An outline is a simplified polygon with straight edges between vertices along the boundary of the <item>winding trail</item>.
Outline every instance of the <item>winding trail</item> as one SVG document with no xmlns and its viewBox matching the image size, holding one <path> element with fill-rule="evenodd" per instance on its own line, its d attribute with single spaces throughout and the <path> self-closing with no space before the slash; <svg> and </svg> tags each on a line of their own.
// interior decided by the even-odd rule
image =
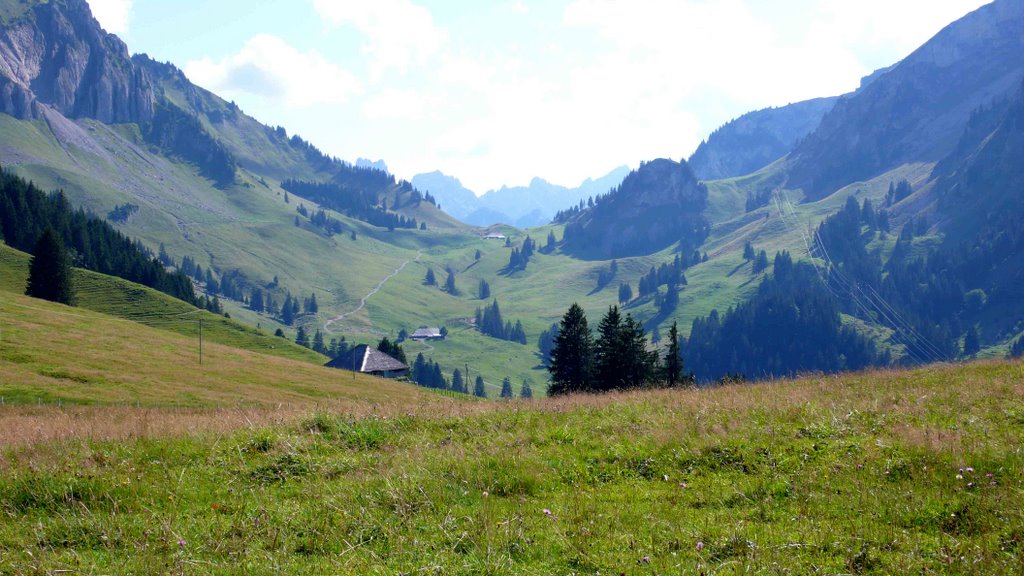
<svg viewBox="0 0 1024 576">
<path fill-rule="evenodd" d="M 381 280 L 369 293 L 362 297 L 358 306 L 349 312 L 343 313 L 327 321 L 324 325 L 324 330 L 329 334 L 337 334 L 331 329 L 331 325 L 340 322 L 349 316 L 359 312 L 365 307 L 368 299 L 380 291 L 388 281 L 400 273 L 411 262 L 421 260 L 423 249 L 418 250 L 415 258 L 404 262 L 390 274 Z"/>
</svg>

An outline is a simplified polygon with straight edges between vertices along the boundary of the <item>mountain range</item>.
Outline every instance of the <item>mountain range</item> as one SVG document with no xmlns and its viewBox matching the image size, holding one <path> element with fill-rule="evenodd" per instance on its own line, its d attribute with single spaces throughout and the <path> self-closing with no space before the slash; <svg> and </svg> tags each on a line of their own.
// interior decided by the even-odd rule
<svg viewBox="0 0 1024 576">
<path fill-rule="evenodd" d="M 704 380 L 730 375 L 760 376 L 1004 354 L 1024 331 L 1024 298 L 1019 298 L 1024 254 L 1022 109 L 1024 97 L 1024 1 L 997 0 L 952 23 L 905 59 L 870 76 L 856 92 L 752 112 L 721 127 L 686 161 L 654 159 L 568 189 L 536 178 L 527 187 L 495 189 L 479 197 L 440 171 L 397 180 L 380 161 L 343 162 L 280 126 L 267 126 L 213 93 L 192 84 L 179 68 L 136 53 L 99 26 L 84 0 L 0 1 L 0 165 L 48 190 L 62 189 L 73 205 L 102 216 L 174 268 L 207 271 L 195 286 L 223 298 L 225 310 L 236 320 L 292 338 L 299 330 L 366 344 L 425 326 L 446 326 L 451 336 L 441 343 L 406 342 L 408 356 L 424 353 L 448 373 L 459 367 L 483 375 L 490 387 L 507 377 L 540 385 L 547 379 L 536 343 L 574 301 L 595 315 L 618 303 L 657 339 L 677 322 L 684 336 L 699 334 L 705 342 L 689 342 L 684 355 Z M 476 329 L 475 315 L 490 302 L 527 336 L 528 345 L 490 337 Z M 282 302 L 310 302 L 294 319 L 280 314 Z M 488 230 L 506 237 L 508 245 L 483 238 Z"/>
<path fill-rule="evenodd" d="M 628 167 L 622 166 L 599 178 L 587 179 L 574 189 L 553 184 L 541 178 L 533 178 L 528 186 L 506 187 L 489 191 L 478 197 L 474 192 L 464 187 L 458 179 L 438 171 L 415 175 L 411 181 L 416 188 L 431 192 L 446 212 L 466 223 L 478 226 L 487 226 L 500 223 L 512 225 L 518 228 L 526 228 L 548 224 L 559 211 L 576 206 L 580 202 L 607 192 L 620 183 L 629 171 Z"/>
</svg>

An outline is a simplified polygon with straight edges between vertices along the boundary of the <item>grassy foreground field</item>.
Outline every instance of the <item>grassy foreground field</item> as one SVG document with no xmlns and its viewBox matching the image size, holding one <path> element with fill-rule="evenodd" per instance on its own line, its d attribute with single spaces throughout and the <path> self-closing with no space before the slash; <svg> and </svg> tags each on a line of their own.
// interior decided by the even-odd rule
<svg viewBox="0 0 1024 576">
<path fill-rule="evenodd" d="M 1024 367 L 1018 363 L 997 362 L 797 380 L 696 391 L 666 391 L 505 404 L 456 402 L 425 404 L 421 397 L 385 404 L 373 413 L 329 409 L 278 425 L 109 442 L 70 439 L 6 448 L 0 460 L 0 573 L 175 574 L 552 574 L 917 573 L 1024 574 Z M 34 408 L 12 408 L 3 419 Z"/>
</svg>

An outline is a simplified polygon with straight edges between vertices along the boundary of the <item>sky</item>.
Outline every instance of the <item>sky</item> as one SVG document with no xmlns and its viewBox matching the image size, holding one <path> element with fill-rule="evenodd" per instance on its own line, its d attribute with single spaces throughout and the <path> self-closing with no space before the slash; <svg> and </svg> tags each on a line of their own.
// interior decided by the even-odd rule
<svg viewBox="0 0 1024 576">
<path fill-rule="evenodd" d="M 195 83 L 237 103 L 249 116 L 300 135 L 326 153 L 347 160 L 382 159 L 400 179 L 436 170 L 452 175 L 478 194 L 503 186 L 526 185 L 534 176 L 569 187 L 617 168 L 656 158 L 686 158 L 716 127 L 748 111 L 852 91 L 869 72 L 896 63 L 948 24 L 987 2 L 976 0 L 446 0 L 88 0 L 99 23 L 125 40 L 131 51 L 176 64 Z"/>
</svg>

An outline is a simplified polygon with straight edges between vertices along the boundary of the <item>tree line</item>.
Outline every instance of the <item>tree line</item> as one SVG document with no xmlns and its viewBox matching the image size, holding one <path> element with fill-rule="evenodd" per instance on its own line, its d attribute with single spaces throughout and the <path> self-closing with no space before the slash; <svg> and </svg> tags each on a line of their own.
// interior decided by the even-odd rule
<svg viewBox="0 0 1024 576">
<path fill-rule="evenodd" d="M 82 209 L 73 209 L 63 192 L 44 193 L 33 184 L 4 170 L 0 170 L 0 237 L 12 247 L 32 254 L 46 227 L 52 228 L 62 247 L 68 251 L 68 260 L 71 265 L 118 277 L 150 287 L 196 306 L 198 301 L 189 278 L 180 272 L 168 272 L 151 251 L 137 241 L 133 241 L 105 221 Z"/>
<path fill-rule="evenodd" d="M 584 310 L 575 302 L 562 318 L 552 342 L 548 367 L 551 378 L 548 389 L 549 395 L 584 392 L 602 392 L 654 386 L 674 386 L 689 382 L 690 378 L 684 375 L 677 326 L 673 323 L 667 354 L 663 362 L 658 353 L 647 349 L 647 337 L 641 324 L 628 314 L 623 318 L 617 306 L 611 306 L 598 325 L 596 335 L 592 334 Z"/>
<path fill-rule="evenodd" d="M 482 333 L 497 339 L 526 344 L 527 338 L 522 324 L 518 319 L 514 324 L 509 320 L 503 320 L 499 305 L 495 298 L 492 304 L 476 310 L 475 315 L 476 328 Z"/>
<path fill-rule="evenodd" d="M 880 361 L 874 344 L 851 327 L 843 325 L 838 303 L 823 283 L 815 268 L 808 263 L 794 263 L 787 251 L 775 255 L 772 275 L 763 279 L 756 293 L 747 301 L 721 314 L 715 309 L 708 316 L 695 319 L 688 339 L 683 342 L 683 356 L 699 381 L 706 382 L 732 377 L 759 378 L 790 376 L 809 371 L 833 372 L 864 368 Z"/>
<path fill-rule="evenodd" d="M 415 218 L 410 218 L 388 211 L 387 200 L 380 201 L 379 194 L 394 184 L 394 177 L 386 172 L 374 169 L 353 167 L 344 168 L 345 180 L 337 179 L 327 183 L 308 182 L 290 179 L 281 182 L 281 187 L 287 191 L 335 211 L 382 228 L 394 229 L 399 228 L 414 229 L 420 227 Z M 410 203 L 419 203 L 424 198 L 404 182 L 409 187 L 400 189 L 399 198 L 402 192 L 410 192 Z M 325 215 L 320 224 L 328 224 Z M 394 209 L 399 207 L 396 202 Z"/>
</svg>

